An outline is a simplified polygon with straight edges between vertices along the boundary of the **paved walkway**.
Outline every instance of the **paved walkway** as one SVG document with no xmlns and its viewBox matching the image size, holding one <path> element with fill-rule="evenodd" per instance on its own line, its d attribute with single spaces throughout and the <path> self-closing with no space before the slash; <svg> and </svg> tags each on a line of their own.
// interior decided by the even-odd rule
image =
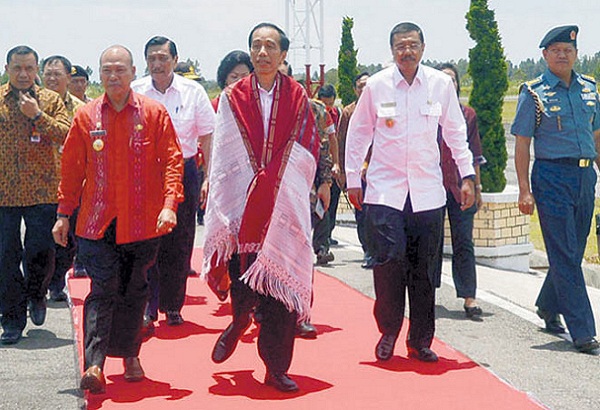
<svg viewBox="0 0 600 410">
<path fill-rule="evenodd" d="M 445 261 L 443 268 L 443 283 L 437 294 L 437 337 L 466 355 L 518 389 L 526 392 L 551 409 L 584 409 L 597 410 L 600 406 L 600 395 L 597 378 L 600 373 L 600 358 L 576 353 L 568 341 L 539 331 L 543 322 L 535 316 L 533 303 L 544 277 L 543 272 L 517 273 L 478 266 L 478 296 L 484 311 L 484 322 L 474 322 L 465 319 L 461 300 L 456 298 L 451 278 L 449 261 Z M 66 303 L 50 303 L 46 323 L 39 328 L 28 323 L 22 342 L 13 346 L 0 346 L 0 409 L 14 410 L 57 409 L 80 409 L 83 405 L 82 395 L 78 389 L 79 371 L 74 344 L 72 320 Z M 353 225 L 337 227 L 333 234 L 341 243 L 332 249 L 337 259 L 329 266 L 320 270 L 345 282 L 349 285 L 372 297 L 373 293 L 371 272 L 360 268 L 362 255 Z M 598 328 L 600 316 L 600 289 L 588 288 L 594 309 Z M 197 244 L 201 244 L 202 228 L 198 227 Z"/>
</svg>

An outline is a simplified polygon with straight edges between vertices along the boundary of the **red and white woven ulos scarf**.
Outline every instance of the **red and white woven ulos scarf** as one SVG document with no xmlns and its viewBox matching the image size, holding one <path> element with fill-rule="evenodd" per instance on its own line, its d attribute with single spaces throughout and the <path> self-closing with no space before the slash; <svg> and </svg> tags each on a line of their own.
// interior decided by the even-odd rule
<svg viewBox="0 0 600 410">
<path fill-rule="evenodd" d="M 300 321 L 310 317 L 310 306 L 312 282 L 312 258 L 309 196 L 315 173 L 319 142 L 313 117 L 306 94 L 300 84 L 278 73 L 268 134 L 265 139 L 257 84 L 254 74 L 241 80 L 221 95 L 212 145 L 209 178 L 209 194 L 205 219 L 205 238 L 202 274 L 206 277 L 222 275 L 234 252 L 239 252 L 242 264 L 242 279 L 254 290 L 282 301 L 290 311 L 297 311 Z M 249 265 L 247 255 L 256 254 L 256 259 Z"/>
</svg>

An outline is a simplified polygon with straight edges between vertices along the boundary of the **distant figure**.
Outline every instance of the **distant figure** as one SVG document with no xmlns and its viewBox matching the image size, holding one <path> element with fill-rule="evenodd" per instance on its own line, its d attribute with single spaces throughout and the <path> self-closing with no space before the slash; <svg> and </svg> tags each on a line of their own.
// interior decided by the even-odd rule
<svg viewBox="0 0 600 410">
<path fill-rule="evenodd" d="M 596 174 L 592 163 L 600 164 L 596 147 L 600 144 L 600 105 L 595 79 L 572 71 L 577 58 L 577 41 L 578 27 L 570 25 L 552 28 L 539 43 L 548 68 L 541 76 L 522 85 L 515 118 L 510 132 L 516 136 L 515 161 L 519 187 L 519 210 L 531 216 L 536 204 L 550 267 L 536 302 L 537 313 L 545 322 L 546 331 L 555 334 L 565 333 L 559 315 L 563 314 L 575 348 L 580 352 L 595 355 L 600 354 L 600 345 L 596 339 L 595 322 L 587 291 L 581 266 L 594 209 Z M 531 174 L 531 188 L 529 179 L 530 147 L 533 138 L 535 159 Z"/>
<path fill-rule="evenodd" d="M 409 327 L 407 344 L 409 356 L 425 362 L 437 362 L 439 357 L 430 349 L 435 329 L 435 296 L 434 275 L 441 253 L 439 240 L 443 226 L 443 217 L 446 195 L 443 185 L 437 132 L 439 124 L 443 129 L 443 139 L 450 148 L 462 178 L 461 197 L 461 209 L 467 209 L 473 205 L 475 172 L 472 165 L 472 156 L 467 144 L 465 123 L 451 78 L 439 71 L 420 64 L 425 48 L 424 37 L 420 28 L 412 23 L 399 23 L 390 32 L 390 45 L 395 64 L 373 75 L 367 82 L 350 121 L 346 146 L 346 168 L 349 199 L 356 208 L 363 209 L 363 190 L 361 186 L 361 168 L 371 146 L 372 152 L 366 177 L 366 187 L 364 201 L 372 256 L 376 258 L 373 269 L 376 298 L 374 312 L 381 337 L 374 350 L 378 360 L 385 361 L 391 358 L 404 319 L 405 295 L 408 289 L 410 308 Z"/>
<path fill-rule="evenodd" d="M 226 89 L 221 95 L 212 150 L 205 232 L 203 276 L 220 276 L 228 272 L 231 278 L 232 322 L 219 337 L 212 352 L 212 361 L 222 363 L 232 355 L 239 340 L 249 326 L 254 308 L 261 313 L 258 341 L 259 354 L 267 369 L 265 383 L 281 391 L 290 392 L 298 390 L 297 384 L 287 374 L 292 361 L 296 323 L 309 318 L 312 286 L 312 254 L 310 246 L 310 191 L 315 173 L 319 142 L 307 95 L 301 85 L 277 71 L 287 54 L 289 40 L 281 29 L 271 23 L 261 23 L 251 30 L 248 41 L 254 72 Z"/>
<path fill-rule="evenodd" d="M 55 247 L 52 238 L 52 227 L 56 218 L 56 191 L 59 182 L 58 161 L 60 148 L 69 129 L 68 115 L 63 101 L 58 94 L 35 84 L 38 71 L 38 54 L 28 46 L 18 46 L 8 51 L 5 69 L 9 81 L 0 87 L 0 295 L 1 322 L 3 330 L 0 340 L 3 344 L 15 344 L 21 339 L 29 311 L 31 321 L 38 326 L 44 323 L 46 315 L 46 295 L 49 282 L 54 271 Z M 25 226 L 24 244 L 21 238 L 21 225 L 24 220 Z"/>
<path fill-rule="evenodd" d="M 461 182 L 460 175 L 449 148 L 442 138 L 443 129 L 439 129 L 438 134 L 441 150 L 441 160 L 444 186 L 446 190 L 447 199 L 446 206 L 451 231 L 452 255 L 452 275 L 455 286 L 457 297 L 465 299 L 463 306 L 467 318 L 477 321 L 481 321 L 482 310 L 476 299 L 477 278 L 473 239 L 474 216 L 482 204 L 481 194 L 480 165 L 485 164 L 486 161 L 482 154 L 481 141 L 477 124 L 477 117 L 474 108 L 459 104 L 467 125 L 467 140 L 474 159 L 475 179 L 475 204 L 467 210 L 461 210 Z M 451 77 L 458 96 L 460 96 L 460 80 L 457 68 L 453 64 L 445 63 L 435 67 Z M 439 287 L 441 283 L 441 276 L 442 260 L 440 259 L 438 274 L 436 280 L 436 286 Z M 444 236 L 443 231 L 440 240 L 443 247 Z"/>
<path fill-rule="evenodd" d="M 368 72 L 361 72 L 354 78 L 353 87 L 357 100 L 344 107 L 340 118 L 338 134 L 337 135 L 340 166 L 340 170 L 337 182 L 341 190 L 346 190 L 346 181 L 345 160 L 346 144 L 348 127 L 351 117 L 355 110 L 357 102 L 361 95 L 369 76 Z M 354 208 L 355 218 L 357 226 L 357 233 L 360 244 L 364 254 L 364 258 L 361 267 L 371 270 L 374 264 L 374 259 L 369 253 L 367 243 L 367 235 L 365 225 L 364 211 L 361 209 Z M 366 174 L 366 164 L 367 166 L 366 158 L 361 171 L 361 177 L 363 189 L 365 188 L 364 177 Z"/>
<path fill-rule="evenodd" d="M 82 67 L 78 65 L 73 65 L 71 71 L 71 80 L 68 86 L 69 92 L 79 99 L 85 103 L 89 102 L 92 100 L 86 95 L 86 91 L 89 83 L 89 76 L 86 70 Z"/>
<path fill-rule="evenodd" d="M 129 382 L 141 381 L 145 376 L 138 357 L 141 346 L 141 330 L 148 294 L 147 271 L 155 262 L 159 244 L 159 237 L 172 232 L 177 223 L 177 206 L 183 199 L 182 175 L 183 171 L 182 155 L 176 134 L 167 111 L 162 104 L 132 91 L 130 86 L 135 74 L 131 52 L 123 46 L 111 46 L 102 53 L 100 59 L 100 78 L 106 93 L 77 111 L 65 143 L 62 159 L 62 176 L 58 192 L 58 218 L 52 232 L 56 243 L 66 247 L 72 211 L 80 205 L 76 230 L 80 256 L 91 280 L 91 289 L 84 302 L 84 373 L 80 382 L 81 389 L 96 393 L 104 393 L 106 384 L 103 372 L 106 356 L 123 357 L 124 379 Z"/>
<path fill-rule="evenodd" d="M 69 124 L 72 120 L 75 112 L 84 105 L 84 102 L 71 94 L 68 90 L 68 86 L 71 80 L 72 67 L 70 62 L 66 57 L 62 56 L 54 55 L 43 60 L 42 69 L 42 77 L 44 86 L 49 89 L 58 93 L 64 102 L 69 118 Z M 49 284 L 50 300 L 58 302 L 67 300 L 67 296 L 64 290 L 66 283 L 66 273 L 73 265 L 77 248 L 74 231 L 75 221 L 71 228 L 67 248 L 56 244 L 56 250 L 55 269 Z M 74 221 L 76 217 L 76 211 L 73 215 Z"/>
</svg>

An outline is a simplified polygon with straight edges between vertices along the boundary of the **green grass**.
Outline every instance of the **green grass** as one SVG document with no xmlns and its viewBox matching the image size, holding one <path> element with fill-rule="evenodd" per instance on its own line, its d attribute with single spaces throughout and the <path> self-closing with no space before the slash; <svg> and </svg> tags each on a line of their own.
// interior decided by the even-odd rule
<svg viewBox="0 0 600 410">
<path fill-rule="evenodd" d="M 586 249 L 584 253 L 584 258 L 587 262 L 599 264 L 600 263 L 600 259 L 598 255 L 598 244 L 596 236 L 596 228 L 594 219 L 593 219 L 589 236 L 588 236 Z M 541 250 L 545 252 L 545 247 L 542 236 L 537 209 L 530 219 L 530 240 L 536 250 Z M 594 215 L 600 213 L 600 199 L 596 199 Z"/>
</svg>

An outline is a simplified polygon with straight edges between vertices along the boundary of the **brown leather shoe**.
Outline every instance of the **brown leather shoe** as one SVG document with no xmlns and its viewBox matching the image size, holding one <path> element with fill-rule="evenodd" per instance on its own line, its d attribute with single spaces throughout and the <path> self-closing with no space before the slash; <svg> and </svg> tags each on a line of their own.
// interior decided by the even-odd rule
<svg viewBox="0 0 600 410">
<path fill-rule="evenodd" d="M 138 357 L 129 357 L 124 359 L 123 358 L 123 363 L 125 370 L 124 377 L 127 382 L 137 382 L 143 380 L 145 376 L 144 371 L 141 366 L 140 361 Z"/>
<path fill-rule="evenodd" d="M 106 382 L 102 371 L 99 366 L 94 365 L 88 368 L 85 372 L 81 379 L 80 384 L 80 390 L 89 390 L 93 394 L 100 394 L 105 392 L 106 388 Z"/>
</svg>

